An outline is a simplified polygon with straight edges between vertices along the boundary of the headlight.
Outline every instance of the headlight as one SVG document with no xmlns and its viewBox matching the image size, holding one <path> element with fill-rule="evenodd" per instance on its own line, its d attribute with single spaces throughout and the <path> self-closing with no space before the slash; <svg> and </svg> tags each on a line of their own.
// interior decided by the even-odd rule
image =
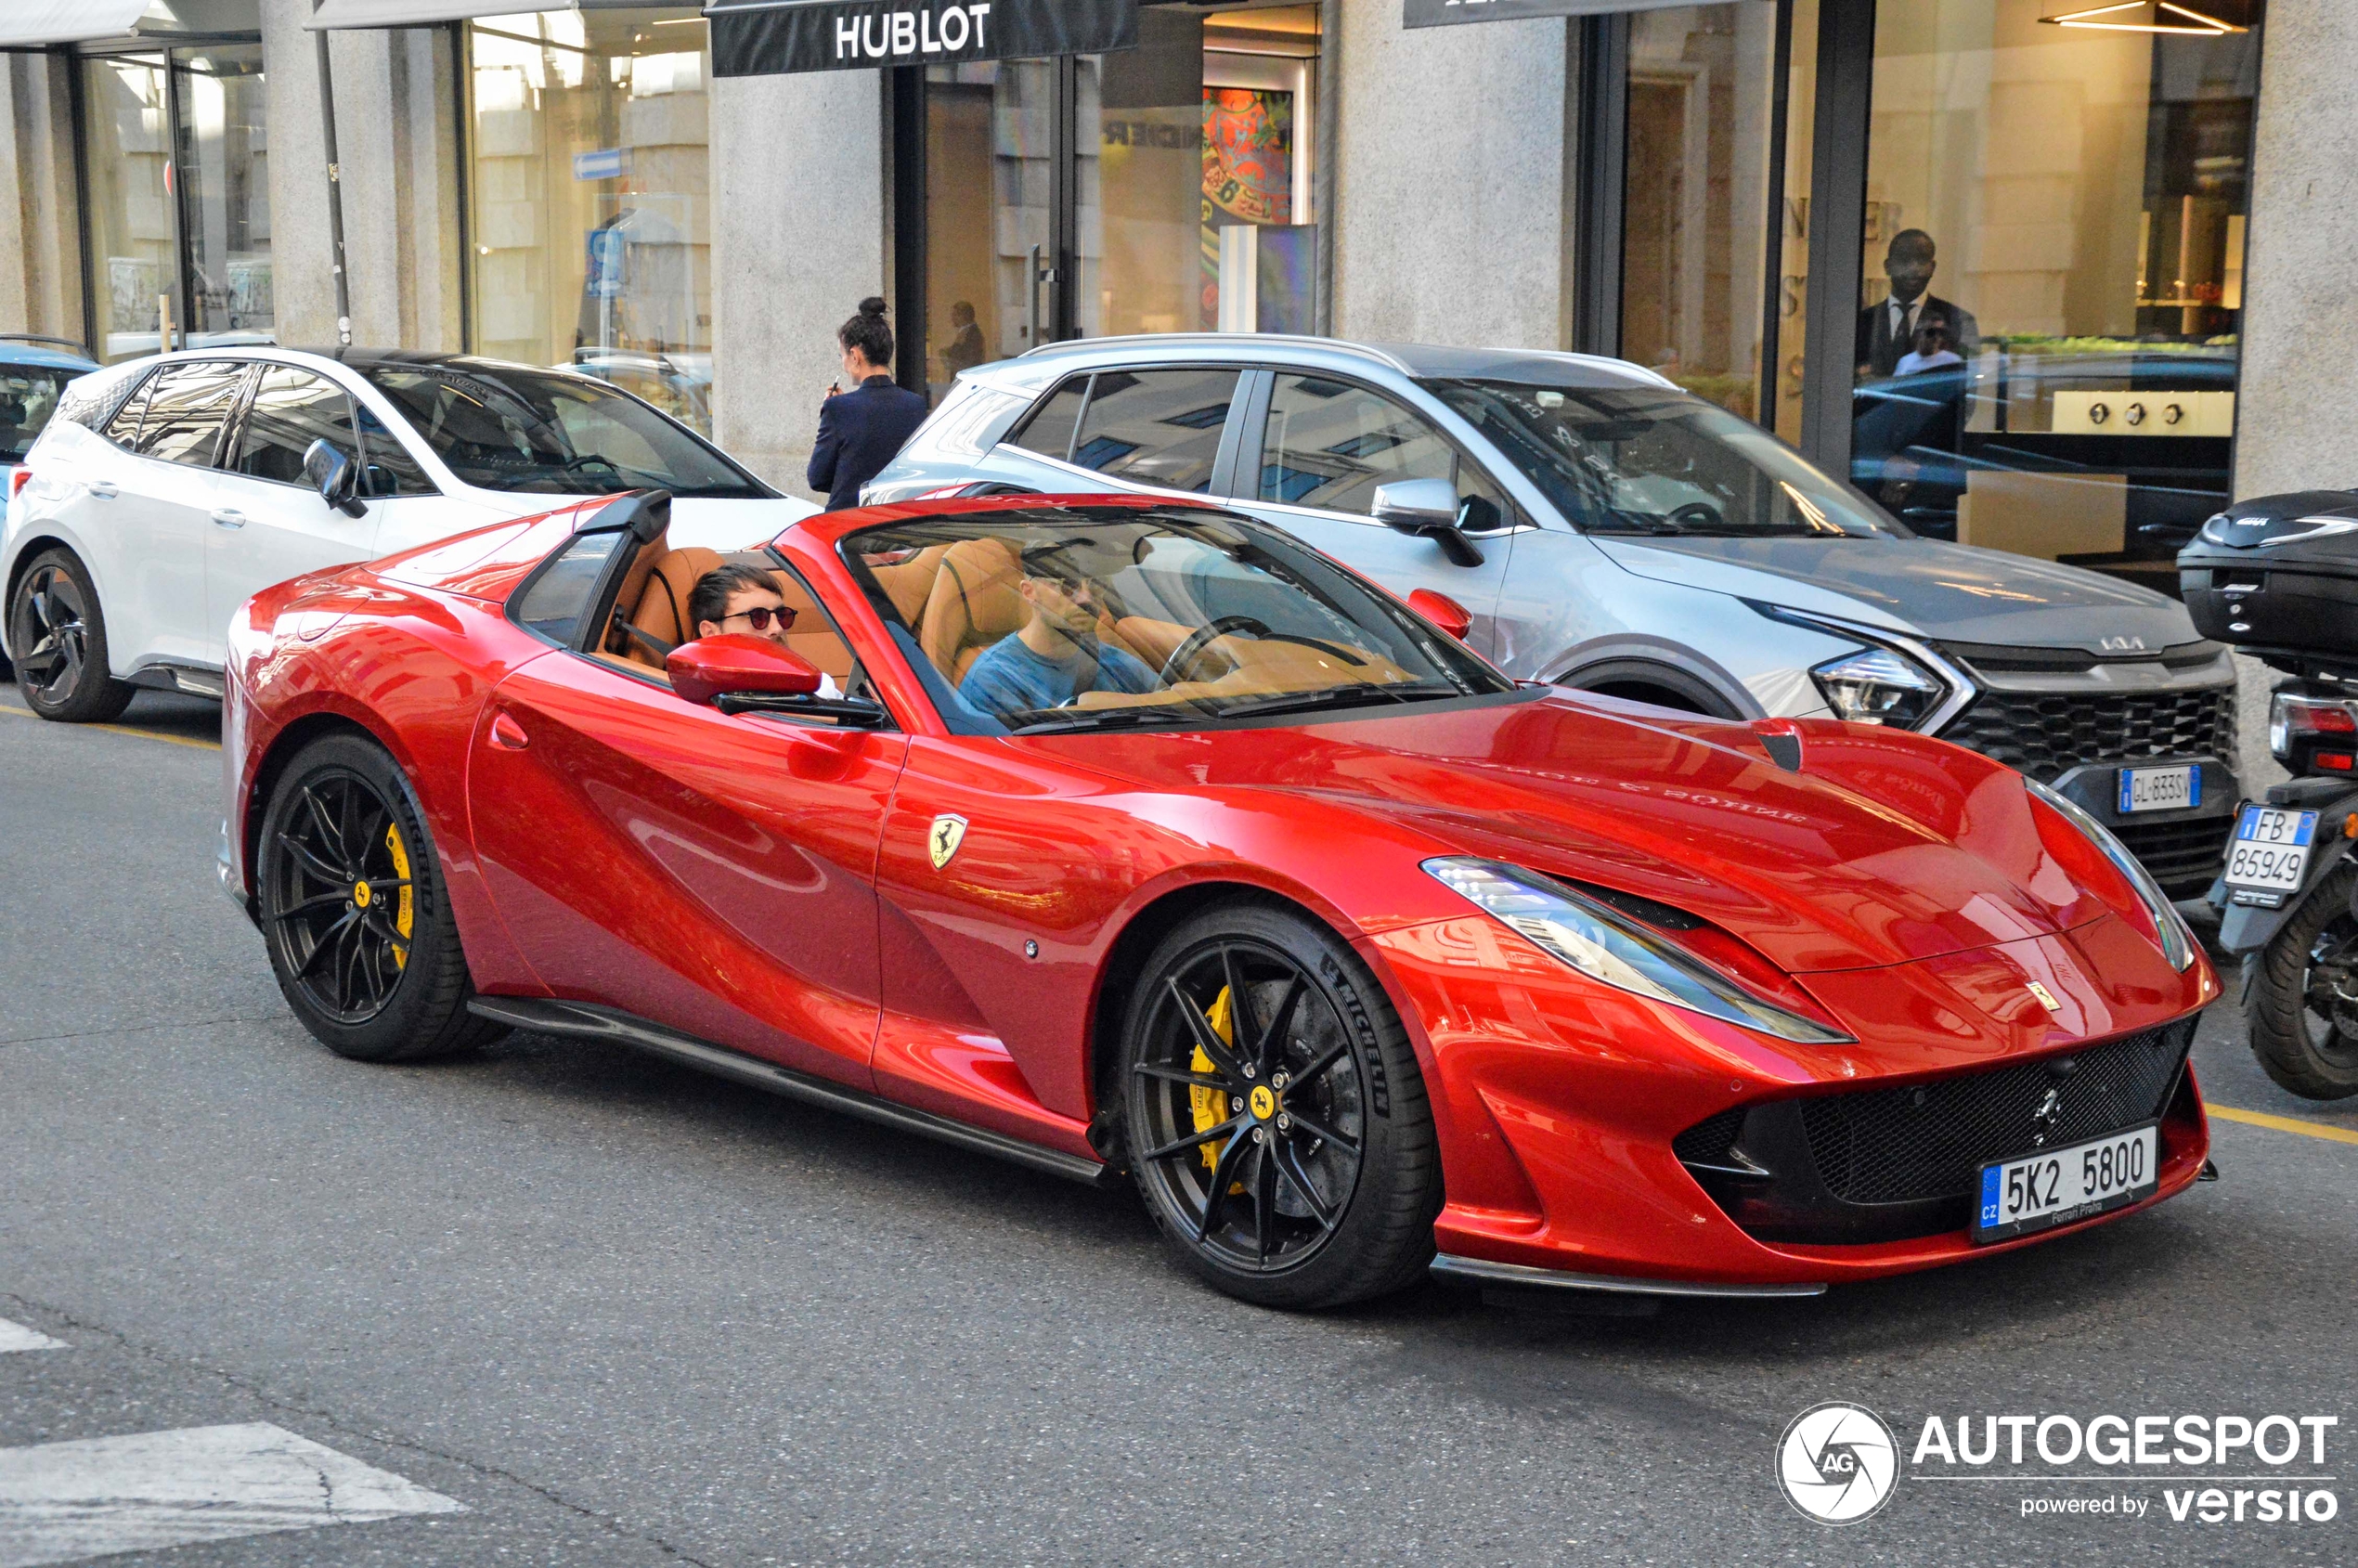
<svg viewBox="0 0 2358 1568">
<path fill-rule="evenodd" d="M 2182 973 L 2192 965 L 2196 951 L 2193 938 L 2177 911 L 2151 876 L 2100 821 L 2079 805 L 2026 775 L 2026 788 L 2066 818 L 2105 855 L 2131 885 L 2155 923 L 2164 956 Z"/>
<path fill-rule="evenodd" d="M 1422 868 L 1459 895 L 1574 968 L 1609 986 L 1794 1042 L 1810 1043 L 1847 1043 L 1851 1038 L 1755 995 L 1691 953 L 1631 922 L 1606 906 L 1545 875 L 1496 862 L 1451 857 L 1426 861 Z"/>
<path fill-rule="evenodd" d="M 1948 685 L 1931 673 L 1892 650 L 1870 647 L 1814 667 L 1809 673 L 1834 715 L 1849 721 L 1914 729 L 1937 708 L 1948 694 Z"/>
</svg>

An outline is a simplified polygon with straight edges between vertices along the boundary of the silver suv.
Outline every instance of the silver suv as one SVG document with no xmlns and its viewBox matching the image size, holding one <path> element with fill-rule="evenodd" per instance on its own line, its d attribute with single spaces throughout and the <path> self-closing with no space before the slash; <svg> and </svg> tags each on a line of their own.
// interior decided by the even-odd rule
<svg viewBox="0 0 2358 1568">
<path fill-rule="evenodd" d="M 1470 642 L 1515 676 L 1726 718 L 1831 716 L 1901 726 L 1963 744 L 2059 787 L 2108 823 L 2174 897 L 2198 896 L 2218 874 L 2235 801 L 2235 674 L 2225 648 L 2201 639 L 2175 600 L 2080 568 L 1920 538 L 1759 428 L 1632 364 L 1569 354 L 1202 334 L 1103 339 L 1056 344 L 966 371 L 898 457 L 862 493 L 871 504 L 978 486 L 1064 493 L 1130 491 L 1203 498 L 1283 527 L 1402 595 L 1429 588 L 1471 613 Z"/>
</svg>

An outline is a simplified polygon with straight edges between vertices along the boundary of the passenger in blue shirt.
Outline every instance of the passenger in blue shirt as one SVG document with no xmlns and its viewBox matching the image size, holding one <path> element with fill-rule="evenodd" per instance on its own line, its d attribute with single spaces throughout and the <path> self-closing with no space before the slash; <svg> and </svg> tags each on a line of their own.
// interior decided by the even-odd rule
<svg viewBox="0 0 2358 1568">
<path fill-rule="evenodd" d="M 968 704 L 1003 718 L 1061 706 L 1087 691 L 1146 693 L 1160 689 L 1159 676 L 1134 655 L 1101 641 L 1095 632 L 1107 598 L 1104 588 L 1056 558 L 1060 547 L 1052 545 L 1024 551 L 1024 574 L 1017 585 L 1030 612 L 1025 625 L 990 648 L 972 666 L 958 688 Z"/>
</svg>

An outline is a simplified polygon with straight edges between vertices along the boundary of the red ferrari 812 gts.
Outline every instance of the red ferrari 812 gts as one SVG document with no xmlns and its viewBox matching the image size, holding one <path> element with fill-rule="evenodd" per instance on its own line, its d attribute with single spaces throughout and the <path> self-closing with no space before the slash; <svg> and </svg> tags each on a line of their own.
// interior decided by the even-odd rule
<svg viewBox="0 0 2358 1568">
<path fill-rule="evenodd" d="M 1977 754 L 1901 732 L 1828 721 L 1724 722 L 1511 682 L 1465 647 L 1463 612 L 1428 594 L 1412 609 L 1274 529 L 1212 508 L 1130 497 L 920 501 L 817 517 L 738 557 L 667 545 L 667 497 L 605 499 L 278 586 L 247 603 L 230 634 L 223 879 L 259 927 L 289 1005 L 330 1049 L 369 1062 L 459 1052 L 511 1028 L 623 1043 L 1070 1178 L 1134 1182 L 1177 1257 L 1217 1288 L 1265 1304 L 1315 1308 L 1370 1297 L 1419 1276 L 1679 1294 L 1789 1295 L 2020 1245 L 2157 1202 L 2198 1178 L 2209 1137 L 2186 1056 L 2216 979 L 2173 910 L 2127 854 L 2081 810 Z M 698 638 L 688 605 L 704 574 L 733 561 L 771 613 Z"/>
</svg>

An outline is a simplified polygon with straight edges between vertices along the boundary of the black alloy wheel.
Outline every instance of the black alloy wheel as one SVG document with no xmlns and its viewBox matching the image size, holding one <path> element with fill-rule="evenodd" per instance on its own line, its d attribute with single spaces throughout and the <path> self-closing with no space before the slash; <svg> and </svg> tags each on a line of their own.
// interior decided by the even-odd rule
<svg viewBox="0 0 2358 1568">
<path fill-rule="evenodd" d="M 414 797 L 394 761 L 368 739 L 343 733 L 314 742 L 291 762 L 274 790 L 260 835 L 255 871 L 257 911 L 282 994 L 313 1034 L 340 1054 L 368 1061 L 405 1060 L 461 1051 L 502 1031 L 465 1013 L 470 988 L 463 953 L 439 876 L 438 861 Z"/>
<path fill-rule="evenodd" d="M 1441 1186 L 1432 1124 L 1413 1052 L 1380 988 L 1348 946 L 1315 924 L 1282 910 L 1256 905 L 1214 912 L 1175 931 L 1149 963 L 1133 1003 L 1122 1066 L 1128 1163 L 1158 1223 L 1190 1267 L 1219 1288 L 1249 1300 L 1302 1309 L 1335 1305 L 1393 1289 L 1414 1278 L 1429 1261 Z"/>
<path fill-rule="evenodd" d="M 2326 1101 L 2358 1095 L 2358 919 L 2351 914 L 2351 894 L 2358 885 L 2358 867 L 2347 863 L 2334 868 L 2303 900 L 2274 939 L 2255 957 L 2248 1009 L 2250 1040 L 2257 1059 L 2277 1085 L 2304 1097 Z"/>
<path fill-rule="evenodd" d="M 9 599 L 8 645 L 13 651 L 16 680 L 30 707 L 42 718 L 70 722 L 104 722 L 122 716 L 136 690 L 110 674 L 106 632 L 96 592 L 80 561 L 63 550 L 51 550 L 38 555 L 19 578 Z"/>
</svg>

